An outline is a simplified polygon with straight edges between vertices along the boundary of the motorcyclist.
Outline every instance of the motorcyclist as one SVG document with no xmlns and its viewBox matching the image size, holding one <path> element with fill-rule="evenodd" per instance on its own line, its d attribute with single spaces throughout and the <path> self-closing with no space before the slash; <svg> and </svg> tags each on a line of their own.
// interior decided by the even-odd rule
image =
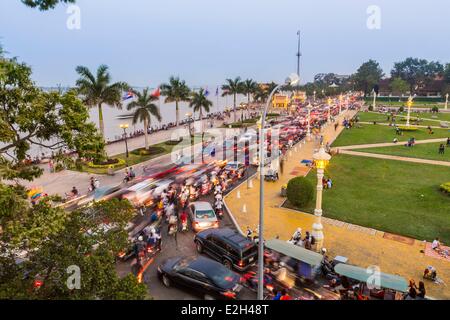
<svg viewBox="0 0 450 320">
<path fill-rule="evenodd" d="M 183 231 L 184 229 L 185 227 L 187 231 L 187 224 L 188 216 L 185 210 L 183 210 L 180 216 L 180 220 L 183 227 Z"/>
<path fill-rule="evenodd" d="M 79 193 L 76 187 L 74 186 L 71 191 L 71 193 L 73 197 L 77 197 L 79 194 Z"/>
<path fill-rule="evenodd" d="M 302 231 L 302 229 L 301 228 L 297 228 L 297 229 L 292 236 L 290 240 L 291 243 L 295 245 L 301 245 Z"/>
<path fill-rule="evenodd" d="M 157 250 L 161 250 L 161 236 L 157 231 L 156 229 L 152 227 L 149 231 L 149 235 L 147 244 L 152 247 L 153 247 Z"/>
<path fill-rule="evenodd" d="M 138 263 L 140 262 L 142 253 L 146 250 L 145 249 L 144 239 L 142 235 L 138 237 L 134 244 L 133 249 L 135 255 L 138 262 Z"/>
</svg>

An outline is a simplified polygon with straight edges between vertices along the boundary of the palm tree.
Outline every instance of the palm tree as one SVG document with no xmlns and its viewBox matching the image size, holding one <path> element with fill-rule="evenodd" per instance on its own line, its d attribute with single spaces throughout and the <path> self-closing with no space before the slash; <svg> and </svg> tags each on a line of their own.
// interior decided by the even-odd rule
<svg viewBox="0 0 450 320">
<path fill-rule="evenodd" d="M 192 110 L 195 112 L 199 112 L 199 116 L 201 123 L 203 123 L 202 118 L 203 120 L 203 110 L 207 113 L 211 112 L 210 111 L 210 107 L 212 107 L 213 103 L 209 100 L 207 98 L 205 94 L 205 89 L 201 89 L 197 92 L 193 92 L 191 95 L 190 104 L 189 106 L 194 109 Z M 203 125 L 201 125 L 202 131 L 203 134 Z"/>
<path fill-rule="evenodd" d="M 157 98 L 148 93 L 149 92 L 147 88 L 141 93 L 137 91 L 133 91 L 134 95 L 138 98 L 127 106 L 127 110 L 134 110 L 133 114 L 124 117 L 132 118 L 133 125 L 140 121 L 144 123 L 145 149 L 148 150 L 149 149 L 148 136 L 148 129 L 151 124 L 151 116 L 155 117 L 160 123 L 162 119 L 159 108 L 156 104 L 153 103 Z"/>
<path fill-rule="evenodd" d="M 127 84 L 123 82 L 118 82 L 111 84 L 111 76 L 106 65 L 100 65 L 97 70 L 97 73 L 95 77 L 86 66 L 77 66 L 76 71 L 81 77 L 75 82 L 79 93 L 83 96 L 83 100 L 86 105 L 90 107 L 98 106 L 99 124 L 100 131 L 104 139 L 104 131 L 103 112 L 102 108 L 103 104 L 116 107 L 120 109 L 122 108 L 122 92 L 128 88 Z"/>
<path fill-rule="evenodd" d="M 210 107 L 212 107 L 213 103 L 209 100 L 206 97 L 204 89 L 201 89 L 197 92 L 193 92 L 191 96 L 190 103 L 190 107 L 194 109 L 192 110 L 195 112 L 199 112 L 200 121 L 201 125 L 202 149 L 202 162 L 204 162 L 203 155 L 204 157 L 203 146 L 204 142 L 203 121 L 203 109 L 207 114 L 210 110 Z M 191 147 L 192 145 L 192 135 L 191 137 Z"/>
<path fill-rule="evenodd" d="M 247 95 L 248 102 L 247 105 L 247 113 L 249 112 L 249 108 L 251 95 L 252 95 L 256 92 L 258 85 L 254 80 L 250 79 L 246 79 L 242 84 L 242 93 Z"/>
<path fill-rule="evenodd" d="M 179 102 L 188 102 L 190 95 L 190 89 L 186 84 L 184 80 L 180 80 L 179 77 L 173 77 L 172 75 L 169 79 L 169 83 L 161 85 L 161 94 L 166 97 L 165 99 L 165 103 L 175 102 L 176 106 L 176 124 L 178 127 L 179 121 Z"/>
<path fill-rule="evenodd" d="M 231 95 L 233 95 L 234 107 L 234 122 L 237 122 L 236 103 L 236 95 L 242 93 L 243 91 L 241 79 L 240 77 L 236 77 L 233 81 L 233 79 L 226 79 L 226 84 L 222 86 L 223 93 L 222 96 Z"/>
</svg>

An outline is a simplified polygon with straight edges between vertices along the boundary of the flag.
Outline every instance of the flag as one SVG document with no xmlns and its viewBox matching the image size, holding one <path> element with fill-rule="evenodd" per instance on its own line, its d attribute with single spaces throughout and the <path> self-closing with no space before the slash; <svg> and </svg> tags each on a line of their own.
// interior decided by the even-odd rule
<svg viewBox="0 0 450 320">
<path fill-rule="evenodd" d="M 219 87 L 217 87 L 216 90 L 215 96 L 219 96 Z"/>
<path fill-rule="evenodd" d="M 152 97 L 159 98 L 161 94 L 160 92 L 160 88 L 158 87 L 151 95 Z"/>
<path fill-rule="evenodd" d="M 209 92 L 207 88 L 206 87 L 204 95 L 207 96 L 208 96 L 210 92 Z"/>
<path fill-rule="evenodd" d="M 133 92 L 131 90 L 127 92 L 127 94 L 123 97 L 123 101 L 124 100 L 132 99 L 134 96 Z"/>
</svg>

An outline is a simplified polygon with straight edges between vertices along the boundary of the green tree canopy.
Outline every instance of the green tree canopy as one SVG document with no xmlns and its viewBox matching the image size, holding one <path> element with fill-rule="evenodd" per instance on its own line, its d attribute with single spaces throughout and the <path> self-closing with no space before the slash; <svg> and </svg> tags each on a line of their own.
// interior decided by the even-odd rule
<svg viewBox="0 0 450 320">
<path fill-rule="evenodd" d="M 190 89 L 186 84 L 184 80 L 182 80 L 178 77 L 171 76 L 169 79 L 169 82 L 161 85 L 161 94 L 166 97 L 165 99 L 165 103 L 170 103 L 175 102 L 176 108 L 176 125 L 178 125 L 180 120 L 179 113 L 179 102 L 189 102 L 190 98 Z"/>
<path fill-rule="evenodd" d="M 94 125 L 89 122 L 89 114 L 87 109 L 77 97 L 76 93 L 72 91 L 63 94 L 58 92 L 45 92 L 38 88 L 31 79 L 31 70 L 28 66 L 13 59 L 1 59 L 0 67 L 3 71 L 0 76 L 0 178 L 9 179 L 21 178 L 30 180 L 42 173 L 36 167 L 23 166 L 23 161 L 33 145 L 47 148 L 53 150 L 59 150 L 63 148 L 76 151 L 80 157 L 91 157 L 102 153 L 104 145 Z"/>
<path fill-rule="evenodd" d="M 190 107 L 194 109 L 192 110 L 195 112 L 199 112 L 199 117 L 201 121 L 203 117 L 203 110 L 207 113 L 211 112 L 210 111 L 210 107 L 212 107 L 213 103 L 209 100 L 205 94 L 205 90 L 202 88 L 197 92 L 192 92 L 190 102 Z"/>
<path fill-rule="evenodd" d="M 130 87 L 126 83 L 122 82 L 111 83 L 111 76 L 106 65 L 100 65 L 97 70 L 96 76 L 94 76 L 88 68 L 83 66 L 77 66 L 76 71 L 80 76 L 76 83 L 78 91 L 83 97 L 83 100 L 86 105 L 90 107 L 97 107 L 99 116 L 99 126 L 103 139 L 105 135 L 104 130 L 103 111 L 102 107 L 104 104 L 121 109 L 122 107 L 122 92 Z"/>
<path fill-rule="evenodd" d="M 374 60 L 370 60 L 362 64 L 358 69 L 356 73 L 352 77 L 357 89 L 363 91 L 364 91 L 365 97 L 369 93 L 374 86 L 379 82 L 384 75 L 383 71 L 380 66 L 378 62 Z"/>
<path fill-rule="evenodd" d="M 156 104 L 153 103 L 157 98 L 149 93 L 148 87 L 141 92 L 133 90 L 134 94 L 137 98 L 136 100 L 127 105 L 127 110 L 133 110 L 133 114 L 120 117 L 123 118 L 131 118 L 134 125 L 138 122 L 143 122 L 144 126 L 145 145 L 145 149 L 149 149 L 148 136 L 148 129 L 151 124 L 151 118 L 155 117 L 160 123 L 162 119 L 159 108 Z"/>
<path fill-rule="evenodd" d="M 444 74 L 444 68 L 442 64 L 438 62 L 433 61 L 429 62 L 425 59 L 411 58 L 411 57 L 399 62 L 395 63 L 393 68 L 391 71 L 391 77 L 398 77 L 408 82 L 410 89 L 410 93 L 416 92 L 417 89 L 426 85 L 429 81 L 433 80 L 436 76 Z"/>
<path fill-rule="evenodd" d="M 222 96 L 230 95 L 233 96 L 234 119 L 234 122 L 237 122 L 236 103 L 236 98 L 237 94 L 240 94 L 244 92 L 243 83 L 240 77 L 236 77 L 235 79 L 226 79 L 226 84 L 222 85 L 222 89 L 223 91 Z"/>
<path fill-rule="evenodd" d="M 409 88 L 409 84 L 401 78 L 397 77 L 397 78 L 392 79 L 390 83 L 390 86 L 392 93 L 400 95 L 405 93 L 407 92 Z"/>
<path fill-rule="evenodd" d="M 43 11 L 55 8 L 58 3 L 74 3 L 77 1 L 75 0 L 21 0 L 24 4 L 28 6 L 33 8 L 37 8 L 42 11 Z"/>
</svg>

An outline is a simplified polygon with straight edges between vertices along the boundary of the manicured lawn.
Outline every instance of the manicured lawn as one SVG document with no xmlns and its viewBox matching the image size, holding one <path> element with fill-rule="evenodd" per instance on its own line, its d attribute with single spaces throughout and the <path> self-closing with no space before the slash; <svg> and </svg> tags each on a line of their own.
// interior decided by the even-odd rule
<svg viewBox="0 0 450 320">
<path fill-rule="evenodd" d="M 326 177 L 331 177 L 334 185 L 331 190 L 324 190 L 323 199 L 323 215 L 327 217 L 396 234 L 402 235 L 422 240 L 432 240 L 438 235 L 444 243 L 450 244 L 450 196 L 442 194 L 439 190 L 439 185 L 450 180 L 450 168 L 445 167 L 360 157 L 345 155 L 340 155 L 333 158 L 326 172 Z M 309 206 L 300 210 L 312 213 L 314 209 L 314 200 Z M 311 171 L 307 178 L 316 183 L 315 171 Z"/>
<path fill-rule="evenodd" d="M 379 154 L 383 154 L 399 156 L 406 157 L 426 159 L 444 161 L 450 161 L 450 148 L 446 148 L 444 155 L 439 154 L 438 151 L 440 143 L 428 143 L 426 144 L 418 144 L 413 147 L 407 147 L 403 145 L 389 147 L 369 148 L 354 150 L 356 151 L 360 151 Z"/>
<path fill-rule="evenodd" d="M 426 128 L 419 128 L 419 130 L 414 132 L 406 132 L 401 136 L 396 135 L 395 129 L 392 127 L 381 125 L 365 124 L 361 124 L 360 127 L 355 127 L 351 129 L 345 129 L 333 144 L 333 147 L 352 145 L 368 144 L 379 143 L 392 142 L 395 137 L 400 141 L 406 141 L 413 136 L 417 140 L 422 140 L 438 138 L 445 138 L 450 136 L 450 130 L 446 129 L 434 129 L 434 135 L 429 135 Z"/>
<path fill-rule="evenodd" d="M 440 127 L 440 121 L 450 121 L 450 113 L 448 114 L 439 113 L 437 119 L 432 118 L 430 113 L 420 113 L 420 114 L 411 112 L 411 119 L 418 118 L 422 119 L 419 123 L 419 125 L 426 126 L 430 125 L 431 126 L 435 126 Z M 359 112 L 358 115 L 361 122 L 371 122 L 375 121 L 378 123 L 388 123 L 391 122 L 387 120 L 387 114 L 383 114 L 374 112 Z M 396 124 L 402 125 L 406 123 L 406 117 L 408 113 L 404 112 L 396 116 Z M 423 120 L 425 118 L 432 119 L 430 120 Z M 437 121 L 431 121 L 435 119 Z"/>
</svg>

